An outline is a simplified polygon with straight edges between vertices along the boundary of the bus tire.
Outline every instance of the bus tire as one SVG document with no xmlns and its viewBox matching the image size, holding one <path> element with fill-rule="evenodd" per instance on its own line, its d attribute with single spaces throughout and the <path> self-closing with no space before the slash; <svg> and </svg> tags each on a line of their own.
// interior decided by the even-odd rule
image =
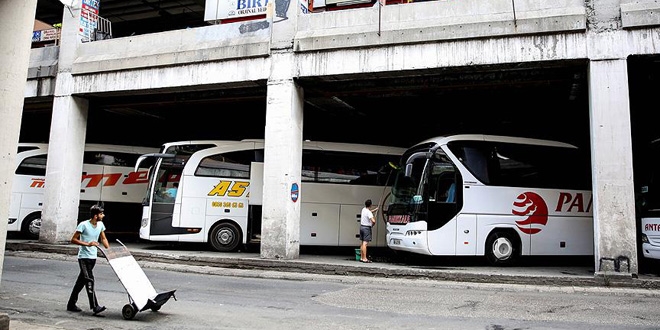
<svg viewBox="0 0 660 330">
<path fill-rule="evenodd" d="M 21 231 L 27 238 L 32 239 L 38 239 L 42 222 L 41 216 L 41 212 L 37 212 L 29 215 L 23 220 L 22 225 Z"/>
<path fill-rule="evenodd" d="M 211 244 L 214 249 L 220 252 L 228 252 L 235 251 L 241 241 L 241 233 L 238 227 L 233 223 L 229 222 L 225 222 L 217 225 L 213 228 L 210 235 L 209 240 Z"/>
<path fill-rule="evenodd" d="M 511 265 L 515 263 L 520 253 L 520 241 L 517 235 L 508 230 L 496 230 L 491 232 L 486 241 L 485 250 L 486 257 L 491 265 L 500 266 Z"/>
</svg>

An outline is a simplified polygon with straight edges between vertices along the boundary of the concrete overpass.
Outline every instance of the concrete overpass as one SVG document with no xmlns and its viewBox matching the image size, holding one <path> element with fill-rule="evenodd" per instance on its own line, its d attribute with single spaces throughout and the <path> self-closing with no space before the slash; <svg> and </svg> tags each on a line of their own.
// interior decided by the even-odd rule
<svg viewBox="0 0 660 330">
<path fill-rule="evenodd" d="M 630 275 L 637 274 L 633 150 L 634 135 L 646 140 L 652 135 L 643 104 L 631 111 L 630 88 L 641 84 L 628 79 L 652 67 L 659 50 L 658 6 L 655 1 L 612 0 L 543 2 L 527 0 L 465 0 L 420 2 L 303 14 L 293 2 L 282 17 L 203 26 L 82 43 L 78 34 L 80 4 L 64 10 L 60 47 L 32 49 L 24 100 L 35 109 L 51 108 L 48 140 L 54 152 L 49 156 L 42 242 L 59 243 L 68 240 L 77 215 L 78 187 L 66 182 L 78 182 L 80 171 L 78 164 L 85 138 L 102 139 L 120 135 L 115 126 L 118 112 L 136 119 L 139 113 L 181 119 L 181 109 L 191 109 L 204 131 L 218 139 L 230 137 L 265 137 L 267 159 L 273 160 L 265 165 L 264 209 L 270 210 L 263 220 L 261 257 L 297 259 L 300 209 L 289 201 L 287 187 L 300 179 L 300 164 L 287 161 L 300 152 L 302 139 L 346 140 L 406 146 L 431 135 L 477 130 L 487 133 L 506 133 L 535 137 L 549 137 L 578 144 L 591 150 L 594 209 L 595 274 Z M 156 145 L 163 127 L 143 121 L 141 126 L 126 125 L 139 131 L 133 138 Z M 207 127 L 213 117 L 244 122 L 244 130 L 238 133 Z M 357 130 L 356 122 L 373 119 L 376 129 L 367 133 L 338 134 Z M 610 260 L 620 256 L 629 257 L 631 269 L 618 269 Z M 638 113 L 641 127 L 634 132 L 630 112 Z M 197 109 L 194 100 L 212 100 Z"/>
</svg>

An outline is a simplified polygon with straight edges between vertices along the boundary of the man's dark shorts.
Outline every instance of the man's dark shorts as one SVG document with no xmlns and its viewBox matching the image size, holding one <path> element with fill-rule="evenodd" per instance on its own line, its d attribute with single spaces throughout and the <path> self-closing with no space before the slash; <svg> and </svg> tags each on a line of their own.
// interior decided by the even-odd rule
<svg viewBox="0 0 660 330">
<path fill-rule="evenodd" d="M 362 226 L 361 224 L 360 229 L 360 240 L 369 242 L 372 241 L 372 227 L 370 226 Z"/>
</svg>

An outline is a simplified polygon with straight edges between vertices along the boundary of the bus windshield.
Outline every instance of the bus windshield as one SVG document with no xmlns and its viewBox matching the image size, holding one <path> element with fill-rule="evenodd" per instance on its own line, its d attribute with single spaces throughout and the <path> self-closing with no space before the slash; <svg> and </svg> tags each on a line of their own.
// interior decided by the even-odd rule
<svg viewBox="0 0 660 330">
<path fill-rule="evenodd" d="M 154 202 L 165 203 L 174 203 L 178 187 L 178 183 L 184 167 L 191 155 L 198 151 L 216 146 L 215 144 L 187 144 L 181 145 L 162 146 L 161 150 L 161 154 L 155 156 L 160 158 L 156 165 L 149 170 L 149 182 L 156 182 L 152 185 L 149 185 L 143 205 L 148 205 L 152 197 Z M 171 157 L 163 157 L 169 155 Z"/>
<path fill-rule="evenodd" d="M 398 172 L 392 187 L 392 195 L 389 201 L 388 215 L 409 215 L 416 214 L 423 207 L 424 201 L 430 198 L 433 200 L 437 194 L 434 190 L 438 185 L 438 178 L 450 175 L 453 179 L 454 173 L 454 166 L 447 156 L 442 150 L 430 146 L 423 148 L 418 148 L 410 151 L 403 155 L 401 163 L 401 169 L 409 167 L 408 174 L 404 169 Z M 425 154 L 435 151 L 430 159 Z M 408 221 L 422 220 L 414 217 Z"/>
</svg>

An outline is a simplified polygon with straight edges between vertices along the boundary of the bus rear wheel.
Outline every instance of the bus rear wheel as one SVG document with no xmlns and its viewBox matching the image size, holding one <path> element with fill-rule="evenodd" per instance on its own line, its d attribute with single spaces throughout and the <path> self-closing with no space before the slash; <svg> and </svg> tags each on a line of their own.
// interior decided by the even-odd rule
<svg viewBox="0 0 660 330">
<path fill-rule="evenodd" d="M 230 252 L 236 250 L 241 240 L 241 236 L 240 232 L 238 228 L 235 224 L 231 223 L 222 223 L 215 226 L 212 230 L 210 236 L 210 242 L 213 248 L 220 252 Z"/>
<path fill-rule="evenodd" d="M 488 261 L 493 265 L 498 266 L 511 265 L 515 263 L 520 253 L 519 242 L 515 233 L 511 233 L 510 231 L 493 231 L 488 237 L 486 241 L 485 251 Z"/>
<path fill-rule="evenodd" d="M 26 217 L 23 221 L 21 231 L 27 238 L 32 239 L 38 239 L 42 222 L 41 213 L 37 212 L 30 215 Z"/>
</svg>

